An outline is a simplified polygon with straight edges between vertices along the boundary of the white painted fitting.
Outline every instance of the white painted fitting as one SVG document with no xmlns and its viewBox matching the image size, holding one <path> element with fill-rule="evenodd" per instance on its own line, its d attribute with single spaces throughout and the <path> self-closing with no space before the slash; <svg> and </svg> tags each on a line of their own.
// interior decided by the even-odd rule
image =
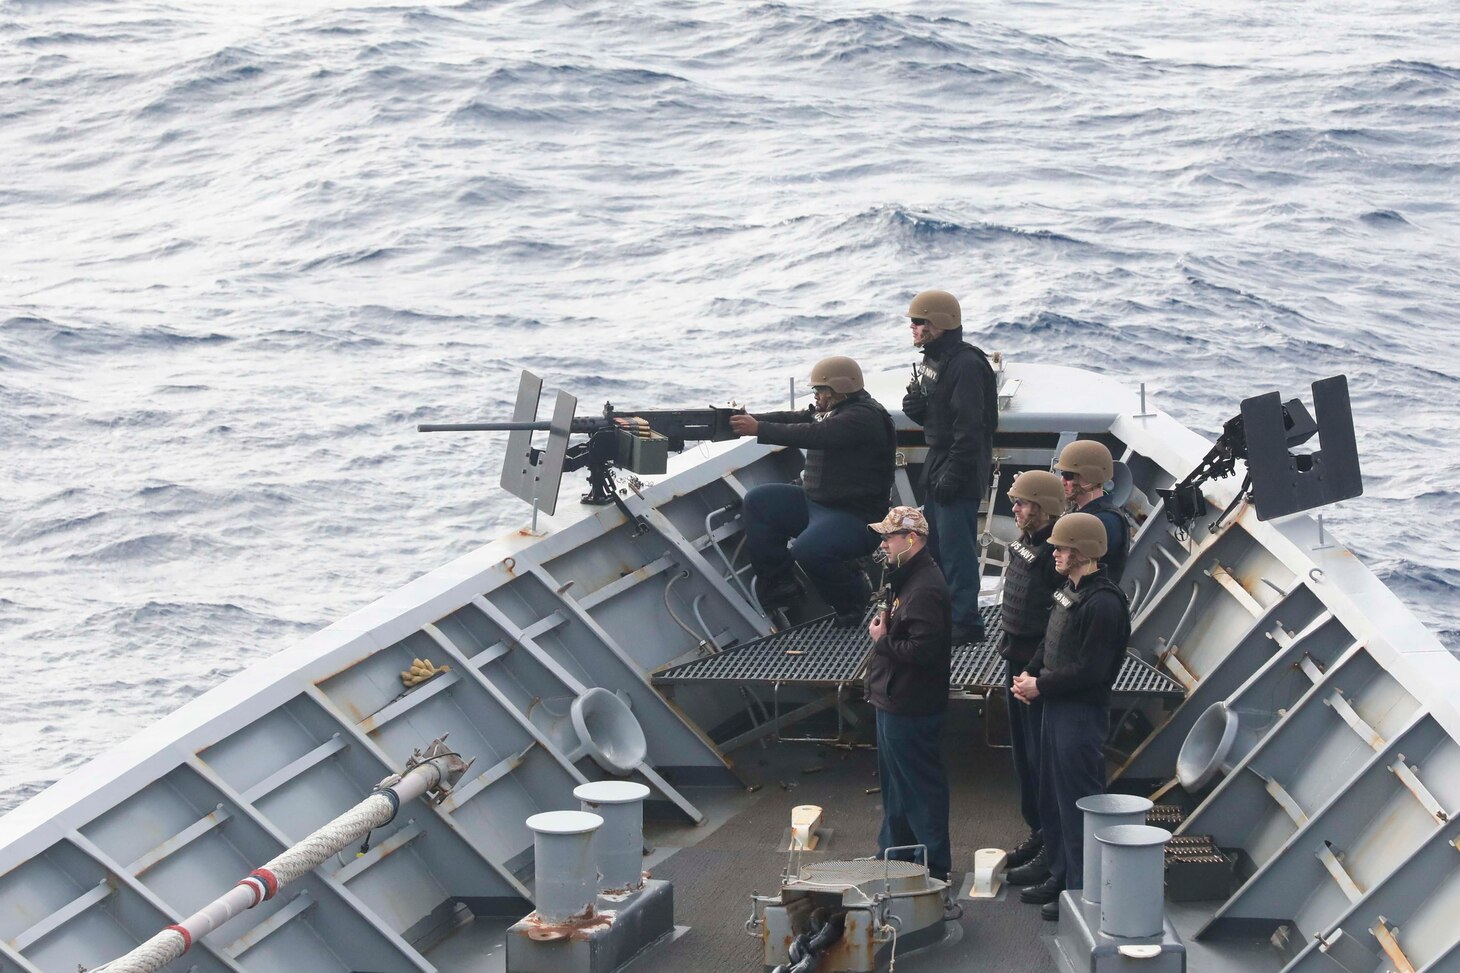
<svg viewBox="0 0 1460 973">
<path fill-rule="evenodd" d="M 1077 808 L 1083 812 L 1083 882 L 1082 897 L 1086 903 L 1097 904 L 1101 901 L 1102 856 L 1100 843 L 1094 839 L 1095 833 L 1108 827 L 1145 824 L 1145 814 L 1153 807 L 1153 802 L 1147 798 L 1121 794 L 1099 794 L 1085 797 L 1076 802 Z"/>
<path fill-rule="evenodd" d="M 603 825 L 593 838 L 594 849 L 599 875 L 598 888 L 603 891 L 637 890 L 643 883 L 643 802 L 651 792 L 646 785 L 630 781 L 597 781 L 581 784 L 574 788 L 573 795 L 581 801 L 582 810 L 602 817 Z"/>
<path fill-rule="evenodd" d="M 1164 930 L 1164 846 L 1171 837 L 1170 831 L 1146 825 L 1120 825 L 1099 830 L 1094 836 L 1102 850 L 1102 892 L 1100 904 L 1100 931 L 1108 936 L 1125 939 L 1160 937 Z"/>
<path fill-rule="evenodd" d="M 560 923 L 588 914 L 596 899 L 597 870 L 593 849 L 594 834 L 604 823 L 599 815 L 580 811 L 553 811 L 531 815 L 525 823 L 534 833 L 536 912 L 545 923 Z"/>
</svg>

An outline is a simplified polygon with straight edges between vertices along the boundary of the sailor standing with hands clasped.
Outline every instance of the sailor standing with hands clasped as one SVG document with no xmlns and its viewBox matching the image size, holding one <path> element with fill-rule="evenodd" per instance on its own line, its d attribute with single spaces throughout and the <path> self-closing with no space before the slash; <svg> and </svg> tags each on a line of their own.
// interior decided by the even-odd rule
<svg viewBox="0 0 1460 973">
<path fill-rule="evenodd" d="M 1009 718 L 1012 756 L 1020 788 L 1020 811 L 1029 829 L 1029 837 L 1009 854 L 1006 881 L 1013 885 L 1028 886 L 1044 881 L 1049 876 L 1039 815 L 1038 764 L 1043 707 L 1039 698 L 1019 703 L 1013 699 L 1014 680 L 1032 660 L 1043 640 L 1054 603 L 1054 594 L 1066 581 L 1056 568 L 1050 538 L 1056 520 L 1064 511 L 1065 501 L 1060 477 L 1044 470 L 1028 470 L 1016 476 L 1008 491 L 1014 519 L 1021 536 L 1008 544 L 1009 561 L 1004 576 L 1001 618 L 1003 633 L 998 650 L 1006 661 L 1006 687 L 1010 694 Z"/>
<path fill-rule="evenodd" d="M 1098 517 L 1087 513 L 1069 513 L 1058 519 L 1049 537 L 1057 570 L 1067 581 L 1054 595 L 1055 603 L 1041 648 L 1012 684 L 1016 699 L 1024 703 L 1044 702 L 1038 761 L 1040 820 L 1051 876 L 1042 884 L 1023 889 L 1020 901 L 1042 905 L 1044 919 L 1058 919 L 1060 891 L 1083 887 L 1083 824 L 1077 801 L 1106 790 L 1103 742 L 1108 729 L 1111 689 L 1122 664 L 1131 629 L 1128 604 L 1122 591 L 1110 578 L 1101 561 L 1107 550 L 1107 529 Z"/>
</svg>

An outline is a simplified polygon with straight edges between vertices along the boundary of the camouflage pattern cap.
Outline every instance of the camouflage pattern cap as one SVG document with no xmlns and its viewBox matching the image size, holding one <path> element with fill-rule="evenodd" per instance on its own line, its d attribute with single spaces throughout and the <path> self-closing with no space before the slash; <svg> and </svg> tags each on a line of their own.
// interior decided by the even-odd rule
<svg viewBox="0 0 1460 973">
<path fill-rule="evenodd" d="M 928 523 L 920 507 L 898 506 L 891 509 L 882 522 L 867 525 L 881 535 L 910 531 L 926 536 L 930 533 Z"/>
</svg>

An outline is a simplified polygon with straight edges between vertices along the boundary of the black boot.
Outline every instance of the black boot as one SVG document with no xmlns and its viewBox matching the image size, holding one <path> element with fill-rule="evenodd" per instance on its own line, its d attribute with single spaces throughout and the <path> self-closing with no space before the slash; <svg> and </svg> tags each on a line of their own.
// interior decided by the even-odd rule
<svg viewBox="0 0 1460 973">
<path fill-rule="evenodd" d="M 1020 901 L 1025 903 L 1041 905 L 1056 902 L 1063 890 L 1052 880 L 1048 880 L 1043 883 L 1025 888 L 1020 892 Z"/>
<path fill-rule="evenodd" d="M 1050 875 L 1047 850 L 1042 845 L 1038 852 L 1030 860 L 1020 867 L 1008 870 L 1004 878 L 1009 884 L 1021 887 L 1036 885 L 1047 880 Z"/>
<path fill-rule="evenodd" d="M 977 645 L 983 642 L 986 636 L 985 629 L 981 621 L 974 624 L 954 624 L 951 635 L 951 644 L 955 646 L 967 644 Z"/>
<path fill-rule="evenodd" d="M 1010 869 L 1015 869 L 1033 860 L 1043 848 L 1042 832 L 1032 830 L 1024 841 L 1007 854 L 1006 867 Z"/>
<path fill-rule="evenodd" d="M 754 584 L 754 591 L 761 607 L 768 612 L 774 609 L 790 607 L 800 602 L 804 596 L 802 588 L 791 573 L 787 572 L 770 578 L 756 577 Z"/>
<path fill-rule="evenodd" d="M 858 625 L 866 616 L 872 593 L 866 573 L 858 569 L 856 579 L 859 590 L 859 595 L 841 603 L 832 604 L 835 614 L 832 625 L 835 629 L 848 628 Z"/>
</svg>

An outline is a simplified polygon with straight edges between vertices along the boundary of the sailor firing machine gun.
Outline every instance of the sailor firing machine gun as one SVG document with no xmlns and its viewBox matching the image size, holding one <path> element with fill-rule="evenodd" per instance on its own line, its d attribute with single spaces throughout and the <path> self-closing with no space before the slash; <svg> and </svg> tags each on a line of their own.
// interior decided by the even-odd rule
<svg viewBox="0 0 1460 973">
<path fill-rule="evenodd" d="M 455 432 L 508 431 L 509 435 L 501 482 L 502 488 L 551 516 L 555 511 L 562 473 L 586 469 L 590 491 L 581 497 L 582 503 L 596 505 L 616 504 L 623 507 L 614 476 L 615 468 L 646 476 L 666 473 L 669 450 L 682 451 L 688 442 L 729 440 L 737 438 L 730 425 L 730 416 L 744 412 L 743 408 L 721 407 L 681 410 L 622 411 L 605 402 L 601 417 L 575 417 L 577 397 L 558 390 L 551 421 L 538 421 L 537 413 L 543 380 L 524 370 L 521 377 L 512 421 L 418 425 L 419 432 Z M 532 444 L 533 432 L 548 431 L 547 445 L 541 449 Z M 587 435 L 587 441 L 570 442 L 574 435 Z"/>
</svg>

